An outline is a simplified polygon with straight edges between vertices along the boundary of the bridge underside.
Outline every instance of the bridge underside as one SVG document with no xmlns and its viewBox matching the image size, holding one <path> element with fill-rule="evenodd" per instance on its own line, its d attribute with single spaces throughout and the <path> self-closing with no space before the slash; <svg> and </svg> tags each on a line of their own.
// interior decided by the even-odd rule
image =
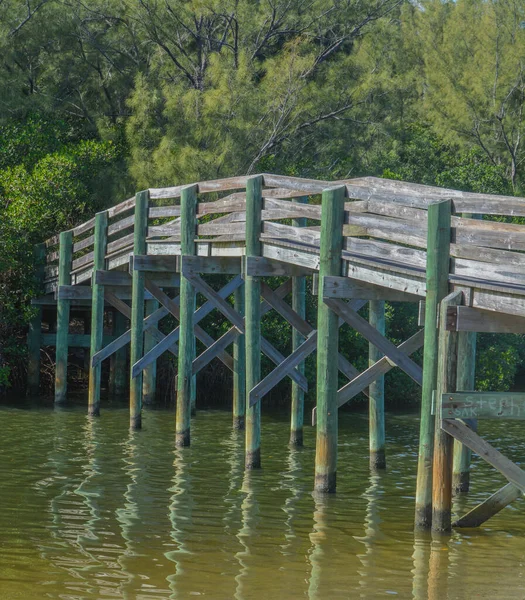
<svg viewBox="0 0 525 600">
<path fill-rule="evenodd" d="M 56 346 L 55 400 L 66 401 L 69 348 L 89 348 L 89 414 L 99 415 L 102 362 L 111 360 L 111 392 L 123 394 L 129 382 L 131 427 L 140 429 L 142 405 L 155 399 L 156 359 L 168 352 L 177 362 L 177 411 L 175 431 L 178 446 L 191 443 L 191 414 L 195 409 L 196 375 L 213 360 L 219 360 L 234 374 L 233 426 L 246 429 L 246 468 L 260 468 L 260 406 L 265 396 L 286 377 L 291 380 L 291 444 L 302 445 L 304 397 L 310 383 L 304 372 L 304 359 L 317 352 L 316 402 L 312 422 L 317 427 L 315 489 L 332 493 L 336 487 L 338 408 L 363 391 L 369 398 L 371 467 L 385 468 L 384 375 L 396 366 L 422 387 L 421 424 L 416 501 L 416 526 L 447 530 L 451 522 L 451 493 L 468 491 L 470 448 L 457 440 L 453 454 L 450 426 L 434 414 L 432 399 L 443 393 L 474 390 L 475 332 L 525 332 L 525 226 L 509 222 L 511 217 L 525 216 L 525 200 L 461 192 L 401 182 L 367 178 L 333 182 L 308 180 L 265 174 L 169 188 L 147 190 L 37 247 L 44 295 L 32 301 L 37 309 L 29 332 L 29 389 L 38 391 L 41 346 Z M 419 330 L 398 346 L 385 336 L 385 302 L 419 302 Z M 369 342 L 369 367 L 360 373 L 339 350 L 339 328 L 351 327 Z M 261 318 L 270 311 L 292 327 L 292 350 L 286 355 L 261 334 Z M 217 340 L 203 326 L 204 319 L 215 310 L 230 326 Z M 306 318 L 306 288 L 318 296 L 317 319 Z M 71 316 L 82 314 L 87 323 L 83 334 L 71 331 Z M 275 365 L 264 377 L 261 373 L 261 353 Z M 500 495 L 517 497 L 522 488 L 514 485 Z M 412 357 L 424 345 L 423 367 Z M 104 332 L 110 313 L 114 331 Z M 49 326 L 44 332 L 41 322 L 47 319 Z M 368 318 L 358 312 L 367 306 Z"/>
</svg>

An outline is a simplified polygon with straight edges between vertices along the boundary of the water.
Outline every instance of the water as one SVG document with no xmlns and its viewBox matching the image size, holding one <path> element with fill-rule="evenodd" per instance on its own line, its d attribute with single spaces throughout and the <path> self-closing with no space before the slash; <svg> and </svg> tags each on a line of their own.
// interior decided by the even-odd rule
<svg viewBox="0 0 525 600">
<path fill-rule="evenodd" d="M 167 411 L 146 411 L 143 431 L 129 433 L 126 409 L 106 410 L 100 419 L 88 419 L 81 407 L 58 411 L 34 408 L 27 410 L 0 407 L 0 599 L 58 598 L 67 600 L 124 598 L 149 600 L 171 598 L 253 599 L 294 598 L 327 599 L 348 598 L 521 599 L 525 597 L 525 510 L 520 500 L 479 529 L 454 533 L 450 538 L 436 539 L 412 533 L 418 422 L 413 415 L 390 415 L 387 420 L 389 468 L 383 475 L 369 474 L 367 460 L 367 422 L 363 415 L 341 414 L 338 484 L 338 494 L 328 497 L 313 496 L 314 429 L 306 428 L 304 450 L 288 449 L 288 425 L 284 416 L 267 414 L 263 419 L 263 471 L 244 473 L 242 436 L 231 431 L 228 412 L 200 412 L 193 422 L 192 448 L 179 450 L 174 447 L 174 414 Z M 500 446 L 513 459 L 523 456 L 525 448 L 520 422 L 483 424 L 482 434 Z M 478 459 L 473 467 L 473 490 L 458 509 L 463 512 L 505 483 L 501 476 Z"/>
</svg>

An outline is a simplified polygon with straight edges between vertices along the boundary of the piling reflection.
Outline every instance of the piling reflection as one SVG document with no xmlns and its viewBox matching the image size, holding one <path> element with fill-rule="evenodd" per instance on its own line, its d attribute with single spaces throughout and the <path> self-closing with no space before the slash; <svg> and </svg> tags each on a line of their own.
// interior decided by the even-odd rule
<svg viewBox="0 0 525 600">
<path fill-rule="evenodd" d="M 412 558 L 413 563 L 412 576 L 412 596 L 413 600 L 427 600 L 428 596 L 428 579 L 431 539 L 430 533 L 416 531 L 414 534 L 414 542 Z"/>
<path fill-rule="evenodd" d="M 365 546 L 365 553 L 357 554 L 363 568 L 359 568 L 359 584 L 361 591 L 361 597 L 367 597 L 367 595 L 375 585 L 373 580 L 377 571 L 376 558 L 377 548 L 376 541 L 382 537 L 380 526 L 381 521 L 379 509 L 379 498 L 382 492 L 381 475 L 376 471 L 372 471 L 369 477 L 369 485 L 362 498 L 366 499 L 365 520 L 365 535 L 361 537 L 354 537 Z"/>
<path fill-rule="evenodd" d="M 237 534 L 237 539 L 243 548 L 234 555 L 239 565 L 238 575 L 235 577 L 236 587 L 234 598 L 237 600 L 243 600 L 247 597 L 248 589 L 247 580 L 250 573 L 250 567 L 251 547 L 254 540 L 257 535 L 257 528 L 259 521 L 259 505 L 256 494 L 253 488 L 253 473 L 249 470 L 245 470 L 241 491 L 244 496 L 241 506 L 241 527 Z"/>
<path fill-rule="evenodd" d="M 174 564 L 175 570 L 167 578 L 171 592 L 170 598 L 183 598 L 182 580 L 185 570 L 185 564 L 191 553 L 187 545 L 187 532 L 192 523 L 193 498 L 192 493 L 192 479 L 186 462 L 188 449 L 175 448 L 173 460 L 174 473 L 172 481 L 173 485 L 169 489 L 170 494 L 169 515 L 171 526 L 170 534 L 172 550 L 164 553 L 165 557 Z"/>
<path fill-rule="evenodd" d="M 311 567 L 310 576 L 308 582 L 308 598 L 311 600 L 320 600 L 327 597 L 323 593 L 323 566 L 325 562 L 328 545 L 328 524 L 327 519 L 330 509 L 330 495 L 326 494 L 319 494 L 314 492 L 313 495 L 315 506 L 313 514 L 313 529 L 309 536 L 312 545 L 308 557 Z"/>
</svg>

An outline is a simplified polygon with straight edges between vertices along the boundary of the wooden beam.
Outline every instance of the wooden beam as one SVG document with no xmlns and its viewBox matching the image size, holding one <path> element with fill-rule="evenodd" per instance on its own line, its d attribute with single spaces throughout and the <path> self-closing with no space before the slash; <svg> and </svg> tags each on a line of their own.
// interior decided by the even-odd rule
<svg viewBox="0 0 525 600">
<path fill-rule="evenodd" d="M 143 353 L 144 292 L 144 273 L 138 270 L 132 270 L 132 302 L 131 315 L 130 365 L 135 364 L 141 357 Z M 146 236 L 148 221 L 149 191 L 138 192 L 135 199 L 135 210 L 133 252 L 135 257 L 146 253 Z M 142 422 L 142 396 L 143 378 L 141 372 L 136 378 L 130 373 L 130 429 L 140 429 Z"/>
<path fill-rule="evenodd" d="M 174 273 L 178 271 L 178 257 L 173 255 L 156 255 L 134 254 L 133 259 L 133 271 L 165 272 Z"/>
<path fill-rule="evenodd" d="M 259 257 L 246 257 L 246 274 L 250 276 L 291 276 L 298 277 L 312 274 L 314 270 L 266 257 L 261 256 Z"/>
<path fill-rule="evenodd" d="M 368 284 L 364 282 L 354 280 L 347 277 L 336 277 L 332 276 L 323 278 L 323 298 L 360 298 L 368 300 L 382 300 L 400 302 L 419 302 L 420 296 L 388 288 L 381 286 Z"/>
<path fill-rule="evenodd" d="M 338 335 L 339 329 L 337 316 L 323 300 L 321 291 L 318 301 L 318 337 L 317 360 L 317 418 L 315 476 L 315 490 L 319 492 L 335 492 L 336 488 L 338 423 L 337 393 L 338 387 L 338 369 L 334 356 L 338 354 Z M 322 282 L 324 276 L 340 276 L 342 272 L 342 234 L 344 215 L 344 206 L 345 188 L 341 186 L 324 191 L 322 197 L 322 210 L 319 277 Z"/>
<path fill-rule="evenodd" d="M 422 380 L 422 372 L 421 367 L 415 363 L 404 353 L 399 351 L 395 345 L 383 336 L 345 302 L 341 300 L 333 299 L 324 299 L 324 303 L 368 340 L 372 343 L 402 369 L 417 383 L 421 386 Z"/>
<path fill-rule="evenodd" d="M 234 339 L 233 354 L 234 367 L 233 376 L 233 428 L 237 430 L 244 430 L 245 426 L 245 422 L 246 382 L 246 377 L 245 338 L 244 334 L 240 334 Z M 234 293 L 234 310 L 242 317 L 244 317 L 245 309 L 245 295 L 244 286 L 239 286 Z"/>
<path fill-rule="evenodd" d="M 415 529 L 430 529 L 432 514 L 432 469 L 435 425 L 432 413 L 432 394 L 436 388 L 438 356 L 438 336 L 437 323 L 439 302 L 448 294 L 448 284 L 450 240 L 451 203 L 448 199 L 429 205 L 428 212 L 426 279 L 425 330 L 420 429 L 416 492 L 415 521 Z"/>
<path fill-rule="evenodd" d="M 380 375 L 369 385 L 369 439 L 370 465 L 372 469 L 386 469 L 385 438 L 384 390 L 384 375 Z M 385 337 L 385 304 L 384 300 L 371 300 L 369 303 L 369 322 L 370 326 L 376 329 L 379 335 Z M 384 354 L 371 341 L 369 344 L 369 367 L 380 361 Z"/>
<path fill-rule="evenodd" d="M 260 282 L 257 277 L 246 275 L 245 280 L 245 345 L 246 367 L 246 399 L 245 468 L 250 470 L 261 468 L 260 438 L 261 402 L 256 403 L 253 407 L 249 405 L 249 392 L 259 383 L 261 375 L 261 335 Z M 261 176 L 248 178 L 246 185 L 246 257 L 261 256 L 261 243 L 260 239 L 262 220 L 262 194 L 263 180 Z"/>
<path fill-rule="evenodd" d="M 457 392 L 442 395 L 442 418 L 449 419 L 476 419 L 480 418 L 499 419 L 525 419 L 525 393 L 503 392 Z"/>
<path fill-rule="evenodd" d="M 304 407 L 304 391 L 294 382 L 292 382 L 291 401 L 290 444 L 293 447 L 299 447 L 303 446 Z M 292 283 L 292 309 L 301 319 L 306 320 L 306 280 L 304 274 L 299 272 L 300 267 L 294 267 Z M 292 352 L 298 352 L 301 347 L 305 342 L 305 337 L 296 327 L 292 327 Z M 308 196 L 304 196 L 291 200 L 298 211 L 305 208 L 308 202 Z M 292 225 L 296 227 L 307 227 L 307 219 L 301 216 L 301 218 L 293 218 Z M 298 369 L 301 374 L 305 375 L 305 364 L 303 359 L 298 365 Z M 320 212 L 319 207 L 315 208 Z"/>
<path fill-rule="evenodd" d="M 449 532 L 451 528 L 452 482 L 453 440 L 441 426 L 441 406 L 439 402 L 437 408 L 432 480 L 433 484 L 432 503 L 432 530 L 436 532 Z M 439 352 L 437 379 L 437 399 L 443 394 L 456 392 L 457 378 L 457 359 L 458 333 L 445 329 L 446 314 L 449 306 L 456 306 L 462 302 L 463 292 L 456 291 L 447 296 L 440 302 Z"/>
<path fill-rule="evenodd" d="M 144 369 L 143 378 L 143 403 L 152 405 L 155 401 L 157 374 L 157 364 L 155 359 L 148 367 Z M 155 347 L 155 337 L 148 332 L 145 332 L 144 337 L 144 354 L 147 354 L 151 349 Z M 145 310 L 146 316 L 149 316 L 159 309 L 159 302 L 155 299 L 145 301 Z"/>
<path fill-rule="evenodd" d="M 477 527 L 485 522 L 504 508 L 513 501 L 522 495 L 521 490 L 512 483 L 508 483 L 488 498 L 453 523 L 452 527 L 464 528 Z"/>
<path fill-rule="evenodd" d="M 90 356 L 92 356 L 102 349 L 103 341 L 104 319 L 104 286 L 95 282 L 94 274 L 99 270 L 104 268 L 107 243 L 108 227 L 108 215 L 107 211 L 99 212 L 95 217 L 94 244 L 93 273 L 92 281 L 94 282 L 91 289 L 92 295 L 91 328 L 91 333 Z M 101 365 L 93 367 L 90 360 L 89 375 L 88 402 L 88 414 L 91 416 L 100 416 L 100 408 Z"/>
<path fill-rule="evenodd" d="M 194 384 L 192 373 L 192 364 L 195 354 L 193 315 L 195 311 L 196 296 L 195 289 L 185 274 L 182 274 L 180 292 L 180 326 L 178 371 L 177 382 L 176 430 L 175 442 L 178 447 L 190 446 L 190 425 L 192 388 Z M 196 254 L 195 236 L 197 221 L 197 185 L 183 187 L 181 194 L 181 256 L 190 256 Z"/>
<path fill-rule="evenodd" d="M 238 338 L 241 334 L 236 328 L 232 327 L 216 341 L 209 345 L 207 349 L 194 359 L 192 366 L 192 373 L 195 375 L 221 353 Z M 237 427 L 238 429 L 242 429 L 241 427 Z M 234 370 L 235 368 L 235 361 L 234 363 Z"/>
<path fill-rule="evenodd" d="M 495 468 L 524 493 L 525 490 L 525 472 L 517 465 L 484 440 L 476 433 L 460 421 L 456 420 L 443 419 L 441 423 L 442 430 L 451 436 L 459 440 Z"/>
<path fill-rule="evenodd" d="M 187 273 L 192 274 L 239 274 L 241 271 L 241 260 L 237 257 L 230 257 L 210 256 L 206 257 L 196 256 L 181 256 L 181 270 L 183 274 Z"/>
<path fill-rule="evenodd" d="M 62 299 L 57 300 L 57 323 L 56 346 L 55 396 L 55 402 L 59 404 L 65 402 L 67 397 L 67 375 L 68 353 L 68 342 L 70 311 L 70 300 Z M 73 237 L 72 231 L 67 231 L 60 234 L 58 286 L 71 284 L 72 250 Z"/>
<path fill-rule="evenodd" d="M 525 317 L 523 317 L 474 308 L 466 306 L 458 306 L 456 312 L 455 331 L 474 332 L 499 333 L 525 333 Z"/>
</svg>

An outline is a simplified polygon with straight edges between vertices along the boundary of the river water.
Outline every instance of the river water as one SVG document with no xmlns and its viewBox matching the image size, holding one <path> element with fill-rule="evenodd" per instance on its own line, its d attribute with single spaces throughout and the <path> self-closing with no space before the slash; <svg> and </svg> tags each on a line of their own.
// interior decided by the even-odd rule
<svg viewBox="0 0 525 600">
<path fill-rule="evenodd" d="M 84 407 L 56 410 L 34 406 L 26 410 L 3 405 L 0 409 L 0 600 L 58 598 L 67 600 L 124 598 L 149 600 L 170 598 L 253 599 L 293 598 L 328 599 L 346 598 L 525 599 L 525 509 L 520 500 L 477 530 L 455 531 L 451 537 L 436 539 L 412 532 L 418 423 L 415 415 L 389 415 L 387 419 L 388 471 L 371 475 L 367 460 L 367 421 L 365 415 L 342 413 L 340 420 L 338 491 L 336 495 L 316 497 L 312 493 L 315 431 L 309 427 L 305 431 L 305 449 L 289 449 L 287 416 L 267 413 L 263 418 L 263 470 L 247 473 L 243 472 L 243 435 L 232 431 L 230 413 L 218 411 L 200 412 L 192 423 L 192 447 L 181 450 L 174 447 L 174 413 L 167 411 L 145 411 L 143 431 L 129 432 L 126 408 L 106 410 L 100 419 L 88 419 Z M 518 461 L 525 453 L 524 429 L 517 421 L 483 424 L 480 433 Z M 503 485 L 503 478 L 479 459 L 474 462 L 472 492 L 454 508 L 461 513 Z"/>
</svg>

